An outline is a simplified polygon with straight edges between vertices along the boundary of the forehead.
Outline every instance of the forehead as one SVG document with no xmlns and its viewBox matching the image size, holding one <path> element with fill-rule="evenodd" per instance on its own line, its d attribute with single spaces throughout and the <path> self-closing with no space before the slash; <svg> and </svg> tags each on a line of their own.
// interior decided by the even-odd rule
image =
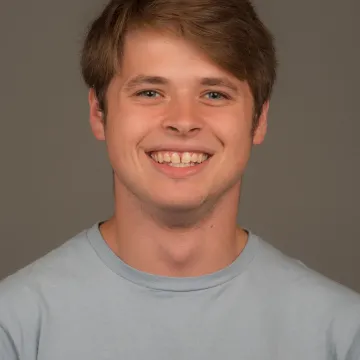
<svg viewBox="0 0 360 360">
<path fill-rule="evenodd" d="M 248 98 L 252 98 L 250 87 L 247 81 L 242 81 L 213 62 L 206 54 L 193 44 L 180 36 L 169 31 L 158 31 L 151 29 L 130 31 L 126 36 L 124 43 L 123 54 L 117 74 L 110 84 L 119 90 L 131 91 L 137 87 L 152 85 L 167 85 L 185 90 L 191 87 L 212 87 L 217 86 L 225 88 L 232 91 L 236 94 Z"/>
<path fill-rule="evenodd" d="M 184 77 L 189 74 L 196 74 L 202 77 L 225 76 L 234 77 L 228 73 L 210 60 L 207 55 L 187 40 L 173 33 L 148 29 L 142 30 L 131 31 L 126 35 L 125 39 L 120 69 L 122 74 L 126 75 L 137 72 L 169 77 L 175 75 Z"/>
</svg>

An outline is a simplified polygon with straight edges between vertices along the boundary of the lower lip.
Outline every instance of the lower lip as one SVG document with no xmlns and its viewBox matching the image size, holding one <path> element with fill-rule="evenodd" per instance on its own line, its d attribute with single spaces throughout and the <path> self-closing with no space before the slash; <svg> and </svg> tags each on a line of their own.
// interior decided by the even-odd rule
<svg viewBox="0 0 360 360">
<path fill-rule="evenodd" d="M 165 163 L 159 163 L 154 160 L 149 156 L 148 155 L 149 159 L 150 160 L 157 170 L 161 172 L 171 178 L 178 179 L 184 178 L 195 175 L 202 171 L 208 164 L 210 159 L 208 159 L 199 164 L 193 166 L 183 167 L 177 167 L 171 166 Z"/>
</svg>

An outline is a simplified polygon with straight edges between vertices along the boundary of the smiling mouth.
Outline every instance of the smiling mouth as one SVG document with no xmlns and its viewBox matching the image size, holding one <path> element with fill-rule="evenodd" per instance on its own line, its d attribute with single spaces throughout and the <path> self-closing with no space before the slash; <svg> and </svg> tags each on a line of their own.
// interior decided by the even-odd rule
<svg viewBox="0 0 360 360">
<path fill-rule="evenodd" d="M 162 151 L 155 151 L 146 154 L 150 157 L 156 162 L 160 164 L 167 165 L 173 167 L 187 167 L 196 166 L 201 164 L 208 160 L 212 156 L 209 154 L 197 152 L 184 152 Z"/>
</svg>

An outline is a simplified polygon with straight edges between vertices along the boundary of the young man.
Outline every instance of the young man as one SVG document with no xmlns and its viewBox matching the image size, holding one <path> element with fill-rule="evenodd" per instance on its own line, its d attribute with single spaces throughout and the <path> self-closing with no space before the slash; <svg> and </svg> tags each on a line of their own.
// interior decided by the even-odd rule
<svg viewBox="0 0 360 360">
<path fill-rule="evenodd" d="M 238 228 L 236 222 L 242 177 L 253 146 L 262 142 L 266 132 L 269 101 L 275 77 L 276 60 L 271 36 L 256 15 L 248 0 L 113 0 L 92 25 L 85 42 L 82 59 L 83 76 L 89 88 L 90 122 L 95 138 L 106 142 L 110 161 L 114 172 L 115 216 L 82 232 L 51 253 L 6 279 L 0 284 L 0 360 L 16 360 L 186 359 L 301 360 L 360 360 L 360 296 L 312 271 L 301 263 L 287 257 L 248 230 Z"/>
</svg>

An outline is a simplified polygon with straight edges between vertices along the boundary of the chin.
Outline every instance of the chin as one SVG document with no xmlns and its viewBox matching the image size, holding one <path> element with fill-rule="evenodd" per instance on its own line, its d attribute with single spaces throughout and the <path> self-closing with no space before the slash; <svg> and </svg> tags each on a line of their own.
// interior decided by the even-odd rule
<svg viewBox="0 0 360 360">
<path fill-rule="evenodd" d="M 177 212 L 185 212 L 190 211 L 188 212 L 194 211 L 200 208 L 204 203 L 204 199 L 181 199 L 175 198 L 177 199 L 166 199 L 166 201 L 159 201 L 155 202 L 157 208 L 167 211 L 176 213 Z"/>
<path fill-rule="evenodd" d="M 200 207 L 205 203 L 208 196 L 205 194 L 200 194 L 192 195 L 188 192 L 184 193 L 183 191 L 178 191 L 177 192 L 175 188 L 172 192 L 165 191 L 157 193 L 151 193 L 150 200 L 153 206 L 160 209 L 165 209 L 169 211 L 173 210 L 184 211 L 188 210 L 190 211 L 196 209 Z"/>
</svg>

